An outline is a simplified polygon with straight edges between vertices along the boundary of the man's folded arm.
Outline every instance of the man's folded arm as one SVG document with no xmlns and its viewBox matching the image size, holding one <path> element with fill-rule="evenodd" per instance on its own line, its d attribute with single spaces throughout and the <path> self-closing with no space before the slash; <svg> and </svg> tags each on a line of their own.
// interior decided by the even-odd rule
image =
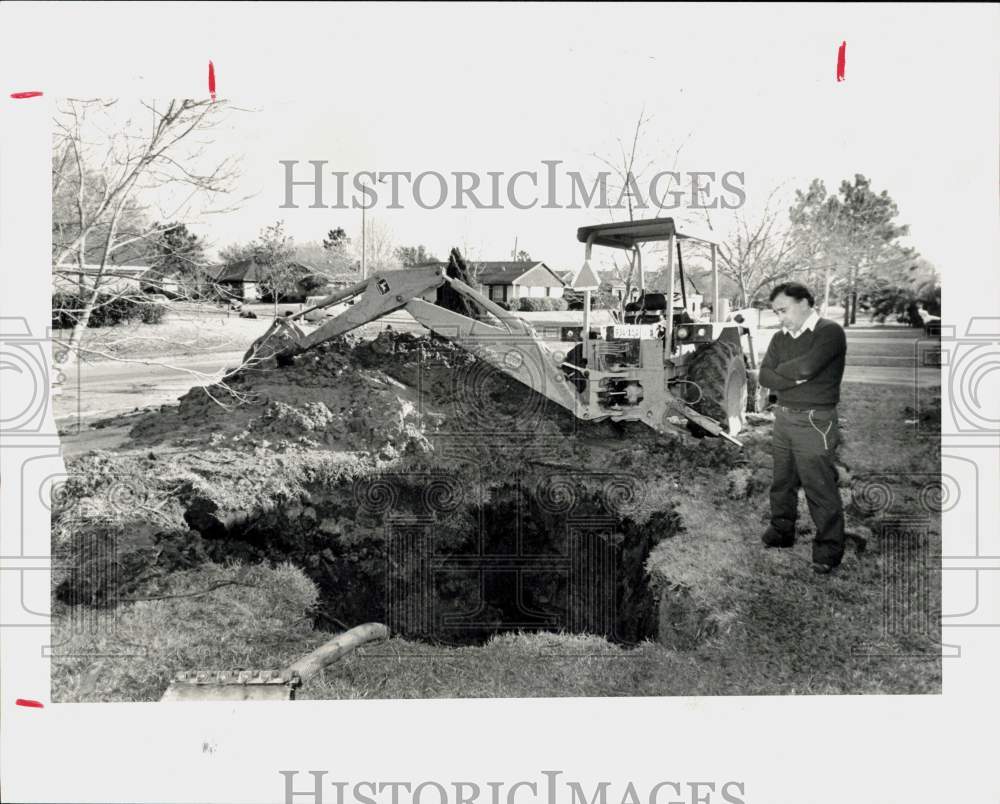
<svg viewBox="0 0 1000 804">
<path fill-rule="evenodd" d="M 838 327 L 831 327 L 818 334 L 811 348 L 807 354 L 785 361 L 774 367 L 774 372 L 778 375 L 793 381 L 799 381 L 808 380 L 815 376 L 834 359 L 846 352 L 846 337 L 842 329 Z"/>
<path fill-rule="evenodd" d="M 772 338 L 765 356 L 761 364 L 758 377 L 760 385 L 772 390 L 780 391 L 795 387 L 796 381 L 780 375 L 775 372 L 775 367 L 777 363 L 776 350 L 774 346 L 774 338 Z"/>
</svg>

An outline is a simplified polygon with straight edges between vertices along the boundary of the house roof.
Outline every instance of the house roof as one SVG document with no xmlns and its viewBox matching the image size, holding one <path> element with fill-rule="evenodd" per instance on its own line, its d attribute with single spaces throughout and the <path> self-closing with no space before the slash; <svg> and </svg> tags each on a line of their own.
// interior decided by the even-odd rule
<svg viewBox="0 0 1000 804">
<path fill-rule="evenodd" d="M 258 276 L 262 269 L 254 259 L 245 259 L 237 262 L 231 263 L 224 265 L 219 273 L 216 277 L 215 281 L 220 283 L 225 282 L 229 282 L 258 281 Z"/>
<path fill-rule="evenodd" d="M 540 267 L 543 271 L 548 272 L 557 282 L 564 283 L 563 278 L 543 262 L 513 262 L 490 261 L 474 263 L 478 269 L 477 279 L 480 284 L 487 285 L 520 284 L 519 280 L 530 272 Z"/>
</svg>

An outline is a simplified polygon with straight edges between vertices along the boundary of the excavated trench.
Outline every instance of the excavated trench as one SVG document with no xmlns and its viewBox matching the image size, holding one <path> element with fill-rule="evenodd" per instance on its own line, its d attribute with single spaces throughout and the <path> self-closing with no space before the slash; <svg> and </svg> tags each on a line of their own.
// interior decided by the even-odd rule
<svg viewBox="0 0 1000 804">
<path fill-rule="evenodd" d="M 681 530 L 679 514 L 666 502 L 652 508 L 642 493 L 647 478 L 629 478 L 630 454 L 619 454 L 612 471 L 586 447 L 621 436 L 593 422 L 581 437 L 581 425 L 559 409 L 541 411 L 530 391 L 449 344 L 431 338 L 385 333 L 372 342 L 333 341 L 299 357 L 280 373 L 242 374 L 230 383 L 244 404 L 226 410 L 200 389 L 191 389 L 176 409 L 148 414 L 132 428 L 132 439 L 143 451 L 126 474 L 155 476 L 159 523 L 112 501 L 104 507 L 123 516 L 122 556 L 95 570 L 92 558 L 116 554 L 115 535 L 98 522 L 73 526 L 71 569 L 57 586 L 56 595 L 63 602 L 109 605 L 116 600 L 140 599 L 171 573 L 207 562 L 294 563 L 317 584 L 321 596 L 314 623 L 322 630 L 339 630 L 372 620 L 386 623 L 398 635 L 447 645 L 479 644 L 504 631 L 557 631 L 598 635 L 623 645 L 661 636 L 658 593 L 647 576 L 646 561 L 656 544 Z M 669 464 L 676 448 L 644 441 L 638 432 L 634 443 Z M 79 488 L 80 501 L 101 493 L 97 485 Z M 407 466 L 396 474 L 378 467 Z M 698 457 L 684 454 L 685 466 Z"/>
<path fill-rule="evenodd" d="M 522 478 L 482 487 L 445 472 L 424 475 L 382 475 L 311 490 L 301 500 L 253 517 L 221 519 L 210 504 L 192 504 L 184 518 L 199 535 L 207 557 L 220 562 L 237 559 L 250 563 L 289 561 L 300 567 L 319 587 L 321 604 L 315 616 L 316 628 L 335 630 L 369 621 L 385 622 L 399 636 L 447 645 L 481 644 L 497 633 L 508 631 L 557 631 L 601 635 L 618 644 L 633 644 L 658 634 L 658 605 L 644 563 L 655 544 L 679 531 L 679 516 L 671 509 L 658 512 L 640 524 L 626 512 L 629 490 L 617 482 L 591 484 L 562 477 Z"/>
</svg>

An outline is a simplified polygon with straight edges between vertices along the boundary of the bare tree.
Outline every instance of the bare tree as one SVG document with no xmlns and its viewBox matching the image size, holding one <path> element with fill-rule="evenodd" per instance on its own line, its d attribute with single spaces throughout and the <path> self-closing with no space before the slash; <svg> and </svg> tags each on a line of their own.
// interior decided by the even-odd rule
<svg viewBox="0 0 1000 804">
<path fill-rule="evenodd" d="M 795 240 L 780 210 L 775 208 L 775 197 L 781 189 L 780 185 L 772 190 L 760 215 L 752 220 L 742 211 L 734 212 L 733 228 L 718 245 L 718 269 L 720 274 L 732 280 L 739 295 L 739 306 L 746 307 L 752 302 L 762 289 L 789 277 L 800 271 Z M 715 231 L 710 213 L 706 209 L 706 220 L 710 230 Z"/>
<path fill-rule="evenodd" d="M 682 184 L 679 179 L 680 174 L 676 170 L 684 143 L 674 148 L 669 167 L 665 169 L 660 159 L 645 157 L 646 137 L 644 131 L 653 119 L 646 116 L 643 105 L 628 141 L 616 137 L 619 152 L 613 158 L 595 154 L 590 154 L 610 170 L 612 178 L 607 186 L 614 198 L 611 208 L 614 220 L 614 209 L 623 205 L 628 222 L 635 220 L 638 213 L 651 208 L 654 216 L 658 218 L 663 211 L 668 198 L 675 198 Z M 625 281 L 625 301 L 629 298 L 632 288 L 639 285 L 636 279 L 636 254 L 630 250 L 624 255 L 625 264 L 619 267 L 617 257 L 612 257 L 614 269 Z M 667 179 L 657 183 L 658 198 L 645 198 L 642 194 L 643 178 L 655 170 Z M 650 253 L 656 253 L 663 247 L 655 244 L 649 247 Z"/>
<path fill-rule="evenodd" d="M 142 102 L 132 111 L 116 101 L 68 99 L 58 105 L 55 118 L 52 179 L 53 203 L 53 268 L 57 284 L 74 286 L 79 294 L 74 326 L 55 362 L 60 367 L 79 359 L 81 344 L 95 307 L 127 294 L 139 297 L 137 283 L 117 269 L 121 259 L 142 260 L 155 252 L 155 243 L 166 227 L 193 221 L 199 213 L 225 211 L 213 204 L 233 187 L 237 166 L 234 157 L 209 158 L 212 141 L 206 137 L 224 117 L 224 102 L 185 100 Z M 148 226 L 150 217 L 170 224 Z"/>
<path fill-rule="evenodd" d="M 355 248 L 359 250 L 359 261 L 362 244 L 366 251 L 366 262 L 369 275 L 374 271 L 387 270 L 395 270 L 402 267 L 400 262 L 394 254 L 395 250 L 395 244 L 392 231 L 388 225 L 372 216 L 368 216 L 365 227 L 364 243 L 360 237 L 354 242 Z"/>
</svg>

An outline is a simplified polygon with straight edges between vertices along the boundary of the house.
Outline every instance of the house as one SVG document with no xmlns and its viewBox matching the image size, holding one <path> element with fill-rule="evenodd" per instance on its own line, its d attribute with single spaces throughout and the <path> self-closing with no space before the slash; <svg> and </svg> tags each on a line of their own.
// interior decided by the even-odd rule
<svg viewBox="0 0 1000 804">
<path fill-rule="evenodd" d="M 262 294 L 260 284 L 264 277 L 264 270 L 254 259 L 250 258 L 225 265 L 216 277 L 214 282 L 223 292 L 232 297 L 244 301 L 259 301 Z"/>
<path fill-rule="evenodd" d="M 253 258 L 247 258 L 224 266 L 214 280 L 217 287 L 228 296 L 248 302 L 259 301 L 269 296 L 270 292 L 267 269 Z M 291 262 L 287 264 L 288 274 L 296 277 L 295 287 L 280 294 L 280 301 L 302 301 L 319 286 L 329 284 L 326 279 L 317 275 L 313 268 L 301 263 Z"/>
<path fill-rule="evenodd" d="M 149 268 L 140 278 L 140 288 L 144 293 L 162 294 L 170 298 L 198 298 L 206 292 L 205 283 L 205 278 L 182 272 L 177 268 Z M 213 271 L 209 270 L 207 275 L 211 276 Z"/>
<path fill-rule="evenodd" d="M 626 284 L 624 279 L 620 276 L 618 270 L 613 270 L 596 271 L 600 283 L 598 292 L 611 296 L 621 306 L 625 298 L 626 292 Z M 583 291 L 577 291 L 571 287 L 574 275 L 578 272 L 571 270 L 559 273 L 566 285 L 564 296 L 571 310 L 580 310 L 583 306 Z"/>
<path fill-rule="evenodd" d="M 553 270 L 543 262 L 475 262 L 476 277 L 484 293 L 490 300 L 498 302 L 509 302 L 515 299 L 528 297 L 539 298 L 561 298 L 565 287 L 563 279 Z"/>
</svg>

